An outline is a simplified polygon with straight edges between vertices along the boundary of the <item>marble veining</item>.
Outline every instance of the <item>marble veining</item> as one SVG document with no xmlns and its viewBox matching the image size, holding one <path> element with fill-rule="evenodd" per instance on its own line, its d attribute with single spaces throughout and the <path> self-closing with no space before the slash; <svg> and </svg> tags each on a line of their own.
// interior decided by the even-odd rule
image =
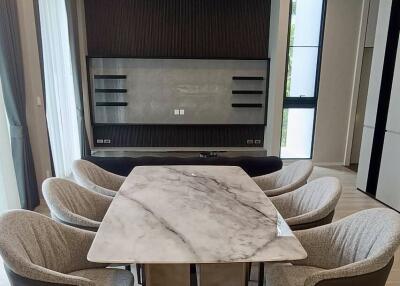
<svg viewBox="0 0 400 286">
<path fill-rule="evenodd" d="M 88 255 L 88 259 L 95 262 L 116 263 L 218 263 L 240 262 L 279 261 L 302 259 L 306 257 L 306 253 L 285 222 L 270 201 L 248 175 L 240 167 L 218 166 L 144 166 L 135 168 L 127 178 L 112 203 L 101 225 Z"/>
</svg>

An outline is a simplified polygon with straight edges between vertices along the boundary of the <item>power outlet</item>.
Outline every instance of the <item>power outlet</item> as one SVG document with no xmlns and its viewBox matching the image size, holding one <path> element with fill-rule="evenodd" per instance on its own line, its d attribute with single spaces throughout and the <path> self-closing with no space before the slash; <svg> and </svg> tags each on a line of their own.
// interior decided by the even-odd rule
<svg viewBox="0 0 400 286">
<path fill-rule="evenodd" d="M 250 139 L 246 139 L 248 140 L 246 141 L 248 145 L 250 145 L 254 144 L 254 140 Z"/>
<path fill-rule="evenodd" d="M 103 144 L 104 142 L 104 140 L 102 139 L 98 139 L 97 138 L 96 143 Z"/>
<path fill-rule="evenodd" d="M 257 139 L 255 141 L 254 139 L 254 144 L 261 144 L 261 140 Z"/>
<path fill-rule="evenodd" d="M 104 144 L 110 144 L 111 143 L 111 139 L 104 139 Z"/>
</svg>

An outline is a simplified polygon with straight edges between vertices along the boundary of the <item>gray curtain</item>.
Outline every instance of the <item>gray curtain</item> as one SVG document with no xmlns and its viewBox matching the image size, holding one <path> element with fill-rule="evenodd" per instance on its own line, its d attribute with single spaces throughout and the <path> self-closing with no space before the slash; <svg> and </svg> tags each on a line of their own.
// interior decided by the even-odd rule
<svg viewBox="0 0 400 286">
<path fill-rule="evenodd" d="M 69 37 L 71 50 L 72 67 L 73 71 L 73 75 L 75 90 L 76 104 L 78 120 L 78 126 L 80 131 L 81 147 L 81 156 L 83 157 L 90 156 L 90 147 L 88 142 L 88 138 L 85 126 L 83 103 L 82 81 L 81 74 L 81 64 L 79 44 L 78 24 L 77 9 L 77 0 L 65 0 L 68 22 Z"/>
<path fill-rule="evenodd" d="M 21 203 L 22 208 L 33 210 L 39 203 L 39 197 L 30 141 L 26 121 L 26 105 L 24 81 L 22 57 L 21 45 L 19 37 L 19 30 L 16 0 L 0 0 L 0 75 L 2 82 L 4 100 L 10 126 L 12 153 Z"/>
</svg>

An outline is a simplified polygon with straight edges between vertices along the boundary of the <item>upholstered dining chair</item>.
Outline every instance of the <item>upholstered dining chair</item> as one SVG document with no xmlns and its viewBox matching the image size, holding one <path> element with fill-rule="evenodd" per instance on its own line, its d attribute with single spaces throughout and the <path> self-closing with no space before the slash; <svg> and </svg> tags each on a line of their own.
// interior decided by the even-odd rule
<svg viewBox="0 0 400 286">
<path fill-rule="evenodd" d="M 286 221 L 292 230 L 300 230 L 320 226 L 326 224 L 331 223 L 333 218 L 335 209 L 341 194 L 341 183 L 337 178 L 331 177 L 323 177 L 310 182 L 294 191 L 270 198 L 272 202 Z"/>
<path fill-rule="evenodd" d="M 313 165 L 311 161 L 307 160 L 300 160 L 291 164 L 276 172 L 269 174 L 257 177 L 253 177 L 253 179 L 266 195 L 270 197 L 279 195 L 290 192 L 302 186 L 307 183 L 307 181 L 313 170 Z"/>
<path fill-rule="evenodd" d="M 384 286 L 393 263 L 394 254 L 400 243 L 400 216 L 394 210 L 379 208 L 359 212 L 334 223 L 316 228 L 294 232 L 307 252 L 309 257 L 303 260 L 290 263 L 266 264 L 266 286 Z"/>
<path fill-rule="evenodd" d="M 42 187 L 43 191 L 43 195 L 53 218 L 59 222 L 83 229 L 95 231 L 99 228 L 100 224 L 112 201 L 112 197 L 106 196 L 89 190 L 69 180 L 58 178 L 50 178 L 45 180 Z"/>
<path fill-rule="evenodd" d="M 79 184 L 89 189 L 97 192 L 101 194 L 109 196 L 114 197 L 124 181 L 126 177 L 120 176 L 107 171 L 88 161 L 84 160 L 75 160 L 73 163 L 72 169 L 74 177 Z"/>
<path fill-rule="evenodd" d="M 0 218 L 0 253 L 4 261 L 7 274 L 12 286 L 64 286 L 68 285 L 91 286 L 134 286 L 133 276 L 129 271 L 118 269 L 110 269 L 105 267 L 108 265 L 94 263 L 87 261 L 86 257 L 95 236 L 94 232 L 83 230 L 62 224 L 40 214 L 24 210 L 15 210 L 3 214 Z"/>
</svg>

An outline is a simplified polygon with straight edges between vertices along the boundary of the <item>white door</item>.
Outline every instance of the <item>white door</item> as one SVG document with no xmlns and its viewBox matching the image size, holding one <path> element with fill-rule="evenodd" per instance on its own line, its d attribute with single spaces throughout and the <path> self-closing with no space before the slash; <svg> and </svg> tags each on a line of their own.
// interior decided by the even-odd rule
<svg viewBox="0 0 400 286">
<path fill-rule="evenodd" d="M 359 163 L 357 178 L 357 182 L 356 184 L 357 188 L 365 192 L 367 183 L 369 168 L 371 154 L 374 132 L 374 128 L 368 127 L 364 127 L 363 130 L 362 140 L 361 147 Z"/>
<path fill-rule="evenodd" d="M 377 191 L 376 198 L 381 201 L 390 206 L 398 210 L 400 210 L 400 143 L 400 135 L 392 132 L 386 132 L 385 140 L 382 158 L 379 178 Z"/>
<path fill-rule="evenodd" d="M 375 38 L 373 56 L 371 67 L 371 71 L 368 91 L 368 95 L 365 114 L 364 126 L 375 127 L 376 117 L 380 91 L 382 74 L 384 62 L 388 30 L 392 3 L 392 0 L 381 0 L 380 3 Z"/>
<path fill-rule="evenodd" d="M 396 65 L 393 79 L 391 95 L 386 128 L 389 131 L 400 134 L 400 45 L 398 45 L 397 55 L 396 60 Z"/>
</svg>

